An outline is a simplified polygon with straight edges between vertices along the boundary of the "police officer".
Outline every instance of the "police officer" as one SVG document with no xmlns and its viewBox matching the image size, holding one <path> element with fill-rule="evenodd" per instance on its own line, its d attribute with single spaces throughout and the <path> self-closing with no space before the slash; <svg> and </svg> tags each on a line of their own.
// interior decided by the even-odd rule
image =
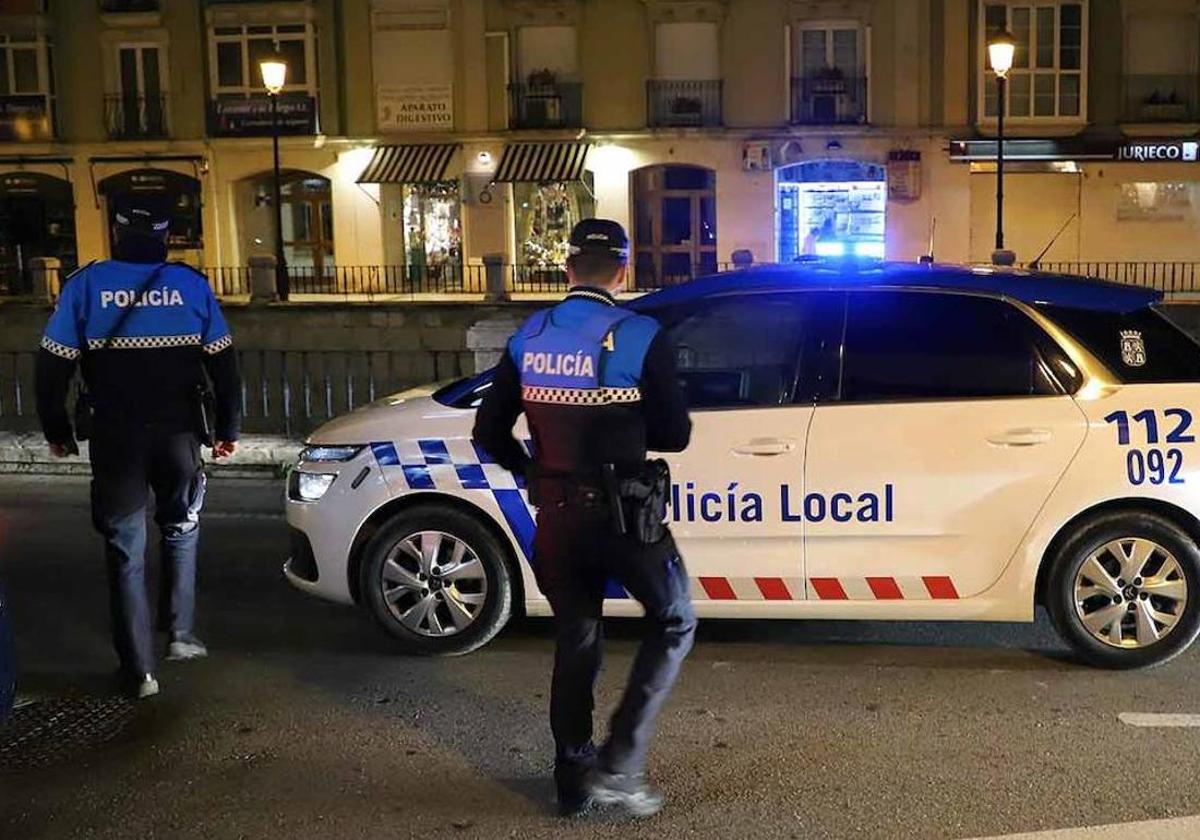
<svg viewBox="0 0 1200 840">
<path fill-rule="evenodd" d="M 158 624 L 169 633 L 168 660 L 205 657 L 207 650 L 194 633 L 194 598 L 199 517 L 206 484 L 199 447 L 201 427 L 210 412 L 212 456 L 219 458 L 234 453 L 240 421 L 240 380 L 230 332 L 205 277 L 185 265 L 167 262 L 168 206 L 152 197 L 121 200 L 114 211 L 114 259 L 90 264 L 68 278 L 42 340 L 36 371 L 37 403 L 43 431 L 53 453 L 60 457 L 76 452 L 74 426 L 89 425 L 93 525 L 104 538 L 114 642 L 126 686 L 140 699 L 156 694 L 154 635 L 145 577 L 146 511 L 150 489 L 155 495 L 155 518 L 160 531 L 163 578 Z M 84 408 L 76 408 L 74 425 L 66 409 L 66 399 L 77 363 L 86 387 Z M 205 371 L 216 397 L 204 407 Z"/>
<path fill-rule="evenodd" d="M 645 466 L 647 450 L 682 451 L 688 444 L 691 427 L 682 390 L 676 378 L 673 347 L 655 320 L 617 307 L 613 296 L 627 278 L 628 241 L 622 226 L 610 220 L 587 219 L 573 228 L 566 270 L 572 286 L 564 301 L 531 317 L 512 338 L 476 417 L 473 438 L 509 471 L 531 477 L 531 495 L 538 510 L 533 562 L 537 581 L 554 611 L 557 641 L 551 695 L 551 725 L 556 745 L 555 775 L 560 812 L 566 817 L 581 813 L 593 803 L 617 805 L 633 816 L 648 816 L 660 810 L 663 796 L 646 782 L 643 769 L 656 718 L 692 645 L 695 623 L 684 568 L 669 535 L 649 547 L 616 529 L 604 471 L 630 476 Z M 601 607 L 609 580 L 615 580 L 646 609 L 646 629 L 626 691 L 612 719 L 609 738 L 598 751 L 593 743 L 593 688 L 601 663 Z M 536 460 L 532 462 L 511 432 L 520 413 L 526 414 Z"/>
</svg>

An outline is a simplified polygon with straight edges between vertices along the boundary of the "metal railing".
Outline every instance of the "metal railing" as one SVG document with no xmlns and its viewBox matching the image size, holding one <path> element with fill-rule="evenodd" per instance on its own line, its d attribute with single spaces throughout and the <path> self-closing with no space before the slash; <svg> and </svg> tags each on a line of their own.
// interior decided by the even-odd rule
<svg viewBox="0 0 1200 840">
<path fill-rule="evenodd" d="M 505 265 L 507 288 L 515 294 L 561 293 L 569 287 L 565 265 L 534 266 L 530 265 Z M 651 291 L 688 282 L 694 279 L 736 269 L 734 263 L 705 263 L 692 265 L 685 271 L 657 271 L 652 268 L 640 268 L 630 267 L 627 290 L 633 292 Z"/>
<path fill-rule="evenodd" d="M 792 124 L 814 125 L 859 124 L 867 122 L 868 78 L 860 76 L 845 76 L 836 72 L 792 78 L 791 119 Z"/>
<path fill-rule="evenodd" d="M 243 382 L 241 398 L 244 432 L 251 434 L 281 434 L 291 437 L 303 435 L 330 420 L 383 397 L 419 385 L 460 377 L 474 372 L 463 368 L 462 353 L 425 351 L 420 365 L 413 365 L 412 353 L 377 351 L 328 351 L 244 350 L 238 352 Z M 0 351 L 0 430 L 15 432 L 35 431 L 40 427 L 36 413 L 34 378 L 36 351 Z"/>
<path fill-rule="evenodd" d="M 555 82 L 541 83 L 514 83 L 509 86 L 510 102 L 510 124 L 513 129 L 541 129 L 582 127 L 582 86 L 579 82 Z"/>
<path fill-rule="evenodd" d="M 722 80 L 691 81 L 648 80 L 647 85 L 647 124 L 652 127 L 716 127 L 722 124 Z"/>
<path fill-rule="evenodd" d="M 368 296 L 462 294 L 481 295 L 487 291 L 485 268 L 480 265 L 443 264 L 429 265 L 332 266 L 320 269 L 314 267 L 288 266 L 291 294 L 317 295 Z"/>
<path fill-rule="evenodd" d="M 166 95 L 146 96 L 117 94 L 105 96 L 105 120 L 109 138 L 114 140 L 131 139 L 164 138 L 168 135 L 166 115 Z"/>
<path fill-rule="evenodd" d="M 1194 121 L 1200 118 L 1199 98 L 1200 78 L 1195 74 L 1175 75 L 1126 75 L 1123 80 L 1124 107 L 1123 119 L 1128 122 L 1153 123 Z"/>
<path fill-rule="evenodd" d="M 1177 262 L 1129 261 L 1062 261 L 1044 262 L 1036 264 L 1037 269 L 1042 271 L 1075 275 L 1125 284 L 1151 288 L 1170 294 L 1200 293 L 1200 262 L 1182 261 Z M 1035 268 L 1032 264 L 1027 268 Z"/>
</svg>

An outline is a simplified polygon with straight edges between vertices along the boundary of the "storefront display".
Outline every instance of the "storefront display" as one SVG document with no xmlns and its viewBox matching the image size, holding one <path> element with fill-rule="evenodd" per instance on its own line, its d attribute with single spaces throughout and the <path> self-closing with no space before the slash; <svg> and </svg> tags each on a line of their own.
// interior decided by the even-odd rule
<svg viewBox="0 0 1200 840">
<path fill-rule="evenodd" d="M 568 254 L 568 240 L 571 229 L 580 220 L 594 215 L 595 201 L 590 189 L 584 183 L 573 181 L 536 184 L 532 183 L 515 183 L 514 187 L 517 242 L 517 261 L 524 265 L 544 268 L 564 266 Z"/>
<path fill-rule="evenodd" d="M 778 188 L 780 212 L 780 262 L 790 262 L 801 256 L 850 256 L 883 258 L 885 251 L 887 184 L 883 166 L 846 161 L 817 161 L 788 167 L 780 171 Z"/>
<path fill-rule="evenodd" d="M 462 285 L 462 234 L 460 214 L 460 189 L 457 181 L 433 183 L 404 185 L 403 190 L 403 229 L 405 260 L 410 280 L 423 286 L 431 283 L 435 289 Z"/>
<path fill-rule="evenodd" d="M 74 197 L 71 183 L 63 179 L 35 172 L 18 171 L 0 174 L 0 293 L 26 293 L 32 290 L 31 260 L 41 257 L 58 258 L 65 273 L 77 268 Z"/>
</svg>

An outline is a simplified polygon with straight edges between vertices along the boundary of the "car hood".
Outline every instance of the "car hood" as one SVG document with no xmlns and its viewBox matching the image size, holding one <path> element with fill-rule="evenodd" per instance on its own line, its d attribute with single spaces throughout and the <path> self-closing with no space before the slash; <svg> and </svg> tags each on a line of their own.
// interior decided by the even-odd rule
<svg viewBox="0 0 1200 840">
<path fill-rule="evenodd" d="M 474 413 L 473 409 L 459 409 L 443 406 L 429 396 L 431 388 L 421 388 L 389 396 L 332 420 L 319 428 L 308 437 L 307 444 L 336 445 L 369 443 L 379 441 L 391 441 L 418 432 L 428 434 L 439 427 L 469 427 Z"/>
</svg>

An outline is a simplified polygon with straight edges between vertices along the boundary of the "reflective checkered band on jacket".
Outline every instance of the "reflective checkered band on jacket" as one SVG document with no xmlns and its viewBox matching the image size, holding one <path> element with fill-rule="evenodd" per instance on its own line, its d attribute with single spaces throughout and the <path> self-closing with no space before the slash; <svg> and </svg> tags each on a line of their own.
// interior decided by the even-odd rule
<svg viewBox="0 0 1200 840">
<path fill-rule="evenodd" d="M 233 341 L 231 335 L 227 335 L 219 339 L 208 344 L 203 345 L 203 352 L 209 355 L 214 355 L 232 346 Z"/>
<path fill-rule="evenodd" d="M 606 387 L 595 389 L 556 388 L 535 386 L 527 386 L 522 389 L 522 399 L 527 402 L 569 405 L 604 405 L 632 403 L 642 400 L 639 387 L 619 388 Z"/>
<path fill-rule="evenodd" d="M 187 335 L 122 337 L 115 337 L 110 340 L 102 339 L 88 339 L 88 350 L 113 349 L 153 349 L 195 346 L 200 344 L 202 338 L 198 333 Z"/>
<path fill-rule="evenodd" d="M 69 360 L 77 360 L 82 352 L 78 349 L 69 347 L 44 336 L 41 342 L 41 347 L 51 353 L 62 358 Z"/>
</svg>

